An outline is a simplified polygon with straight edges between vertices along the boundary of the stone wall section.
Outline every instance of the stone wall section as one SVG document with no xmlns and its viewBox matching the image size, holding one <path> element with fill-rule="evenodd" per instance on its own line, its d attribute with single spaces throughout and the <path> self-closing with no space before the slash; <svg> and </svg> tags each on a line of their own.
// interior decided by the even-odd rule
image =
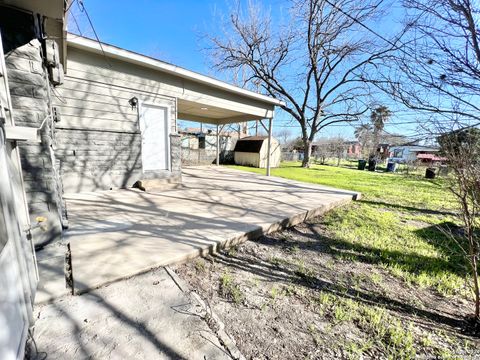
<svg viewBox="0 0 480 360">
<path fill-rule="evenodd" d="M 59 180 L 54 167 L 55 161 L 52 150 L 52 120 L 48 116 L 50 111 L 49 84 L 46 70 L 43 65 L 41 43 L 35 39 L 10 51 L 5 57 L 7 69 L 14 119 L 17 126 L 35 127 L 39 128 L 43 124 L 40 134 L 41 143 L 25 142 L 18 142 L 27 197 L 32 224 L 35 225 L 37 217 L 45 217 L 47 221 L 46 231 L 38 228 L 34 231 L 33 235 L 36 246 L 41 246 L 51 243 L 59 238 L 62 230 L 61 215 L 61 198 L 59 192 Z"/>
</svg>

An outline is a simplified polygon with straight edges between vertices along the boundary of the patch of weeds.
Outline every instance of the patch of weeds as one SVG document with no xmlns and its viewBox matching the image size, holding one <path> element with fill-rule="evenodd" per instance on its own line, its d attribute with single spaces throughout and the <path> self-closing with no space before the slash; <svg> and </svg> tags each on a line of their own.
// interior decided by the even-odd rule
<svg viewBox="0 0 480 360">
<path fill-rule="evenodd" d="M 281 267 L 279 266 L 284 265 L 289 264 L 288 260 L 278 257 L 272 256 L 268 259 L 268 262 L 276 266 Z"/>
<path fill-rule="evenodd" d="M 383 284 L 382 283 L 383 279 L 383 276 L 379 273 L 371 273 L 369 276 L 370 281 L 374 284 L 377 285 Z"/>
<path fill-rule="evenodd" d="M 239 285 L 235 283 L 231 274 L 225 271 L 220 278 L 220 294 L 225 298 L 232 301 L 236 304 L 240 304 L 244 299 L 244 295 Z"/>
<path fill-rule="evenodd" d="M 432 339 L 430 334 L 427 334 L 421 338 L 420 343 L 421 343 L 423 347 L 429 347 L 427 348 L 433 347 L 434 344 L 433 339 Z"/>
<path fill-rule="evenodd" d="M 330 293 L 322 291 L 320 291 L 319 295 L 315 298 L 316 302 L 323 306 L 330 306 L 334 303 L 335 299 L 335 296 Z"/>
<path fill-rule="evenodd" d="M 204 260 L 202 259 L 197 259 L 194 264 L 194 269 L 195 267 L 196 272 L 201 273 L 205 272 L 206 268 L 206 264 Z"/>
<path fill-rule="evenodd" d="M 273 286 L 270 291 L 270 296 L 272 300 L 274 300 L 278 297 L 279 297 L 283 296 L 284 292 L 284 290 L 283 289 L 276 286 Z"/>
<path fill-rule="evenodd" d="M 393 317 L 384 308 L 362 306 L 360 313 L 359 323 L 362 328 L 381 343 L 384 350 L 390 357 L 396 358 L 411 359 L 415 357 L 416 353 L 414 346 L 414 341 L 413 326 L 411 323 L 407 328 L 398 320 Z"/>
<path fill-rule="evenodd" d="M 333 270 L 335 266 L 335 264 L 334 260 L 330 259 L 324 264 L 325 268 L 329 270 Z"/>
<path fill-rule="evenodd" d="M 346 321 L 351 320 L 351 313 L 350 315 L 343 306 L 339 305 L 340 306 L 335 306 L 334 309 L 333 314 L 336 321 L 338 323 Z"/>
<path fill-rule="evenodd" d="M 305 266 L 304 262 L 303 261 L 299 261 L 297 265 L 297 269 L 295 270 L 295 274 L 299 277 L 306 281 L 310 282 L 314 282 L 316 280 L 315 276 L 315 272 L 311 269 Z"/>
<path fill-rule="evenodd" d="M 349 359 L 362 359 L 363 357 L 364 352 L 370 350 L 373 346 L 372 342 L 368 341 L 363 343 L 356 342 L 354 341 L 350 341 L 345 344 L 345 350 Z"/>
<path fill-rule="evenodd" d="M 268 302 L 264 302 L 261 306 L 260 310 L 263 312 L 266 310 L 267 310 L 268 306 Z"/>
<path fill-rule="evenodd" d="M 333 314 L 334 318 L 338 323 L 352 320 L 357 316 L 358 307 L 358 303 L 351 299 L 342 300 L 338 301 L 333 310 Z"/>
<path fill-rule="evenodd" d="M 350 279 L 352 283 L 352 287 L 356 289 L 358 289 L 362 286 L 360 285 L 367 280 L 367 276 L 363 274 L 353 274 Z"/>
<path fill-rule="evenodd" d="M 455 360 L 459 360 L 462 359 L 462 356 L 455 354 L 450 350 L 448 349 L 442 348 L 444 349 L 439 349 L 437 352 L 437 356 L 441 359 Z"/>
<path fill-rule="evenodd" d="M 288 247 L 287 251 L 291 253 L 292 254 L 297 254 L 300 250 L 299 246 L 297 245 L 299 244 L 295 244 L 292 246 Z"/>
<path fill-rule="evenodd" d="M 228 256 L 234 256 L 238 253 L 238 249 L 237 246 L 233 246 L 229 248 L 226 251 L 226 252 Z"/>
<path fill-rule="evenodd" d="M 310 334 L 311 335 L 316 347 L 318 347 L 322 344 L 320 335 L 319 334 L 317 327 L 313 323 L 308 326 L 308 331 Z"/>
<path fill-rule="evenodd" d="M 358 256 L 357 255 L 350 252 L 342 251 L 335 255 L 336 258 L 343 261 L 347 261 L 354 262 L 358 260 Z"/>
</svg>

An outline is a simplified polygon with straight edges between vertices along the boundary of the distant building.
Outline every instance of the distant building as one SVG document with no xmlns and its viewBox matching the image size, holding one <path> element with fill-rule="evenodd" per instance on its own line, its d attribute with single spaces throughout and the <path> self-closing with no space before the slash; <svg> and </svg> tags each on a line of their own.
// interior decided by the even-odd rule
<svg viewBox="0 0 480 360">
<path fill-rule="evenodd" d="M 385 159 L 389 158 L 390 152 L 390 144 L 386 143 L 382 143 L 384 144 L 379 144 L 376 150 L 376 157 L 382 160 L 387 160 Z"/>
<path fill-rule="evenodd" d="M 216 157 L 216 133 L 210 129 L 203 133 L 200 128 L 187 128 L 184 130 L 179 132 L 181 139 L 181 161 L 182 165 L 188 166 L 207 165 L 215 163 Z M 227 164 L 233 164 L 233 151 L 239 134 L 235 132 L 221 132 L 219 137 L 220 159 L 220 163 Z"/>
<path fill-rule="evenodd" d="M 360 158 L 362 155 L 362 148 L 361 144 L 357 141 L 347 141 L 345 142 L 346 152 L 346 157 L 349 158 Z"/>
<path fill-rule="evenodd" d="M 390 154 L 389 158 L 393 161 L 399 163 L 404 163 L 413 162 L 417 161 L 423 163 L 428 163 L 443 162 L 447 160 L 439 155 L 440 148 L 434 147 L 418 145 L 402 145 L 400 146 L 394 146 L 389 149 Z"/>
</svg>

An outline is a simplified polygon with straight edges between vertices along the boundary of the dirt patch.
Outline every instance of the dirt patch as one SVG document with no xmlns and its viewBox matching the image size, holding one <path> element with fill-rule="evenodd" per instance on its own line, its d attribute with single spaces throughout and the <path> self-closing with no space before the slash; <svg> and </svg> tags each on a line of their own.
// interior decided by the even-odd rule
<svg viewBox="0 0 480 360">
<path fill-rule="evenodd" d="M 417 356 L 436 356 L 443 357 L 475 351 L 479 345 L 478 339 L 463 332 L 466 327 L 464 319 L 471 309 L 470 303 L 459 297 L 445 297 L 432 290 L 415 287 L 391 275 L 379 265 L 362 262 L 361 255 L 339 246 L 317 220 L 253 241 L 248 241 L 235 248 L 175 268 L 176 272 L 206 301 L 225 323 L 227 332 L 233 336 L 243 354 L 249 359 L 266 359 L 376 357 L 410 358 Z M 356 261 L 351 261 L 352 254 Z"/>
</svg>

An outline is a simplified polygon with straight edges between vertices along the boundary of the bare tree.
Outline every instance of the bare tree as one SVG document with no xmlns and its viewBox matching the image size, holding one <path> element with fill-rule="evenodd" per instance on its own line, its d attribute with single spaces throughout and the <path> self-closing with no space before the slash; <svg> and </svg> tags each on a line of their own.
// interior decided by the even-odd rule
<svg viewBox="0 0 480 360">
<path fill-rule="evenodd" d="M 318 139 L 315 143 L 315 151 L 314 156 L 319 159 L 321 164 L 325 164 L 328 158 L 337 158 L 337 166 L 341 166 L 340 165 L 341 160 L 345 158 L 346 153 L 348 146 L 345 139 L 340 136 L 329 138 L 322 138 Z"/>
<path fill-rule="evenodd" d="M 346 141 L 343 137 L 339 136 L 332 138 L 330 142 L 330 146 L 332 155 L 337 159 L 337 167 L 340 166 L 341 160 L 345 158 L 347 148 Z"/>
<path fill-rule="evenodd" d="M 280 130 L 276 131 L 275 135 L 279 138 L 280 143 L 285 146 L 286 145 L 288 144 L 291 139 L 292 135 L 292 132 L 287 128 L 281 128 Z"/>
<path fill-rule="evenodd" d="M 480 253 L 480 177 L 480 130 L 475 128 L 463 130 L 457 130 L 443 134 L 438 139 L 443 154 L 448 160 L 454 175 L 451 179 L 450 189 L 455 196 L 460 208 L 460 219 L 463 225 L 463 230 L 462 239 L 457 242 L 461 249 L 470 267 L 472 276 L 472 285 L 475 302 L 475 320 L 480 322 L 480 287 L 478 275 L 478 264 Z M 456 240 L 455 236 L 451 237 Z"/>
<path fill-rule="evenodd" d="M 396 51 L 389 54 L 380 71 L 365 76 L 376 77 L 375 84 L 410 109 L 423 111 L 440 121 L 450 122 L 460 116 L 467 125 L 480 125 L 480 44 L 479 23 L 480 5 L 479 1 L 463 0 L 403 0 L 408 15 L 405 21 L 405 28 L 402 44 Z"/>
<path fill-rule="evenodd" d="M 369 0 L 360 2 L 355 0 L 341 0 L 333 2 L 329 0 L 291 0 L 290 17 L 285 25 L 275 22 L 257 6 L 250 4 L 245 11 L 239 4 L 231 14 L 223 34 L 211 37 L 213 59 L 218 70 L 225 71 L 234 71 L 240 67 L 248 70 L 247 83 L 257 83 L 268 94 L 285 102 L 281 108 L 300 124 L 304 153 L 303 167 L 308 167 L 310 163 L 311 146 L 316 134 L 331 124 L 355 121 L 368 110 L 369 94 L 368 85 L 361 73 L 395 47 L 394 42 L 380 51 L 369 33 L 359 23 L 370 21 L 380 14 L 382 1 Z"/>
<path fill-rule="evenodd" d="M 373 83 L 410 109 L 422 111 L 430 116 L 429 126 L 422 125 L 428 137 L 434 138 L 440 134 L 438 141 L 452 171 L 450 191 L 455 195 L 460 210 L 459 214 L 463 228 L 463 241 L 458 242 L 471 269 L 471 280 L 475 302 L 475 321 L 480 321 L 480 297 L 478 273 L 479 243 L 479 219 L 478 215 L 480 198 L 480 139 L 479 130 L 474 127 L 480 125 L 480 42 L 479 23 L 480 5 L 479 1 L 463 0 L 403 0 L 408 14 L 405 24 L 407 30 L 398 51 L 390 54 L 381 71 L 369 75 L 378 75 Z"/>
</svg>

